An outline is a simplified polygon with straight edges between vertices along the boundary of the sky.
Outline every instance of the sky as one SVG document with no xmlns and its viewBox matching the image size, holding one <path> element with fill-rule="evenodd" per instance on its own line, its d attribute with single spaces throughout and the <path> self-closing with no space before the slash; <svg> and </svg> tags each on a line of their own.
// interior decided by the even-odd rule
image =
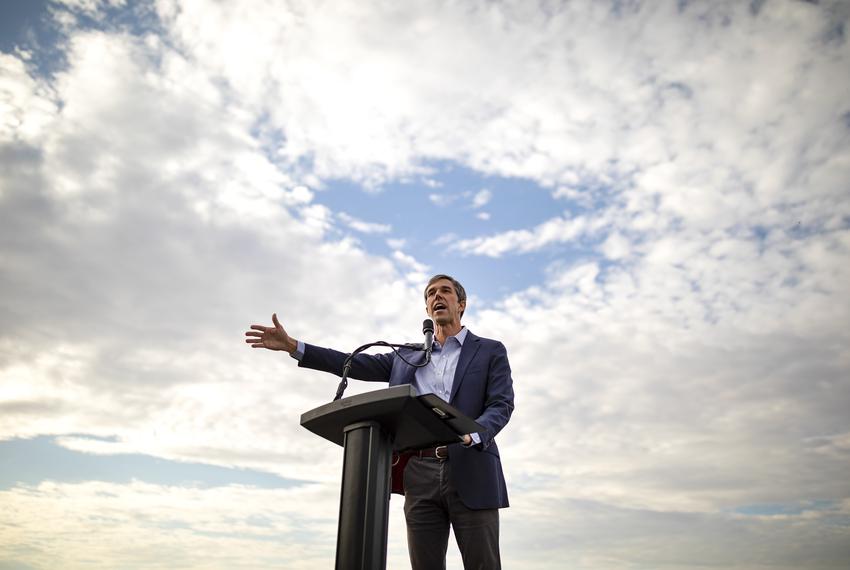
<svg viewBox="0 0 850 570">
<path fill-rule="evenodd" d="M 424 284 L 432 273 L 457 276 L 470 294 L 464 325 L 506 345 L 513 373 L 517 409 L 498 439 L 512 507 L 501 511 L 502 556 L 505 568 L 613 570 L 831 570 L 850 567 L 850 45 L 850 4 L 839 1 L 557 1 L 7 0 L 0 4 L 0 570 L 320 568 L 333 565 L 342 449 L 299 427 L 300 414 L 332 400 L 336 379 L 299 368 L 286 354 L 248 348 L 242 333 L 253 323 L 269 324 L 274 311 L 295 338 L 347 351 L 372 340 L 420 341 Z M 390 503 L 388 568 L 408 568 L 401 499 Z M 381 388 L 352 380 L 347 395 Z M 462 568 L 452 542 L 447 568 Z"/>
</svg>

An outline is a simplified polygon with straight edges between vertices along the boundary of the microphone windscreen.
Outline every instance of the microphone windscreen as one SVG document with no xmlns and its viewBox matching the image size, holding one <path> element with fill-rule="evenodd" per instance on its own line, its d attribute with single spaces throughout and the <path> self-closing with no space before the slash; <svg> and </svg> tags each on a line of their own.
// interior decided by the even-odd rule
<svg viewBox="0 0 850 570">
<path fill-rule="evenodd" d="M 423 322 L 423 334 L 428 333 L 428 332 L 433 333 L 434 331 L 434 324 L 433 320 L 429 318 L 430 319 L 425 319 Z"/>
</svg>

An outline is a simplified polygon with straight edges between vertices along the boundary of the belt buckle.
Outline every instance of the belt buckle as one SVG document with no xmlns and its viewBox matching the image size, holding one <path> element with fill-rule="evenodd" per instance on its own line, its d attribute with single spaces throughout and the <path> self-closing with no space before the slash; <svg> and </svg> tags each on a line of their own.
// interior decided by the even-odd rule
<svg viewBox="0 0 850 570">
<path fill-rule="evenodd" d="M 443 445 L 444 446 L 439 446 L 435 448 L 435 457 L 438 459 L 448 459 L 447 446 Z"/>
</svg>

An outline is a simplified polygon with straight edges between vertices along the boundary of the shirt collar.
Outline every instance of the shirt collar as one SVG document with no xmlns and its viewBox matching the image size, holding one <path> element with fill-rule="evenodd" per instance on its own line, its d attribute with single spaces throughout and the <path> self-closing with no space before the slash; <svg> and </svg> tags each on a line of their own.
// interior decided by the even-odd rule
<svg viewBox="0 0 850 570">
<path fill-rule="evenodd" d="M 468 329 L 464 326 L 458 334 L 453 336 L 447 337 L 446 342 L 453 338 L 457 340 L 458 344 L 462 347 L 468 333 Z M 446 344 L 440 344 L 435 337 L 434 341 L 434 345 L 441 348 Z"/>
<path fill-rule="evenodd" d="M 462 347 L 468 332 L 468 330 L 466 327 L 462 327 L 461 331 L 456 335 L 452 337 L 448 337 L 446 340 L 450 339 L 451 338 L 455 338 L 458 342 L 461 347 Z"/>
</svg>

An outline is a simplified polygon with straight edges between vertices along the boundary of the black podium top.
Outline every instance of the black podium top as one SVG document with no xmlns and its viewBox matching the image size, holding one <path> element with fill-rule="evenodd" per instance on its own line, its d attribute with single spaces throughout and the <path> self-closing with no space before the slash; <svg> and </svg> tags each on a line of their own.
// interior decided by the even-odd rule
<svg viewBox="0 0 850 570">
<path fill-rule="evenodd" d="M 302 414 L 301 425 L 323 438 L 342 446 L 344 442 L 344 431 L 347 426 L 364 421 L 374 421 L 380 424 L 385 431 L 393 437 L 393 450 L 401 451 L 460 442 L 461 435 L 483 431 L 482 426 L 434 394 L 419 396 L 412 385 L 405 384 L 389 388 L 356 395 L 323 405 Z"/>
</svg>

